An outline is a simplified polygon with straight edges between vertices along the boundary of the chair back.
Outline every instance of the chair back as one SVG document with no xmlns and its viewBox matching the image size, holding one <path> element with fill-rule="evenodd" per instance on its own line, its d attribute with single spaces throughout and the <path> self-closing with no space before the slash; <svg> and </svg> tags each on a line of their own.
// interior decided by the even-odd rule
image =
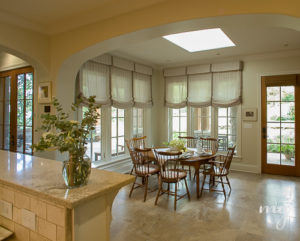
<svg viewBox="0 0 300 241">
<path fill-rule="evenodd" d="M 218 144 L 218 139 L 209 137 L 207 138 L 200 138 L 202 145 L 202 149 L 208 152 L 211 152 L 213 155 L 217 153 L 218 152 L 219 142 Z"/>
<path fill-rule="evenodd" d="M 132 151 L 132 159 L 134 166 L 135 173 L 138 175 L 146 175 L 150 173 L 150 165 L 151 161 L 149 157 L 149 152 L 153 151 L 151 149 L 151 148 L 142 149 L 136 148 Z"/>
<path fill-rule="evenodd" d="M 142 136 L 144 137 L 134 138 L 132 138 L 128 140 L 125 140 L 126 145 L 129 151 L 130 152 L 134 150 L 135 148 L 144 149 L 145 147 L 145 142 L 146 136 Z"/>
<path fill-rule="evenodd" d="M 159 165 L 161 178 L 164 180 L 176 181 L 179 179 L 180 169 L 180 163 L 179 159 L 182 152 L 169 152 L 154 150 L 155 157 L 157 162 Z"/>
<path fill-rule="evenodd" d="M 145 144 L 146 136 L 142 136 L 144 137 L 132 138 L 131 141 L 134 148 L 138 148 L 142 149 L 145 148 Z"/>
<path fill-rule="evenodd" d="M 184 136 L 180 136 L 178 137 L 181 141 L 182 139 L 185 143 L 186 148 L 195 148 L 197 147 L 197 143 L 198 139 L 196 137 L 188 136 L 182 137 Z"/>
<path fill-rule="evenodd" d="M 134 165 L 135 156 L 135 152 L 134 147 L 131 140 L 133 140 L 131 139 L 129 140 L 125 140 L 126 145 L 130 154 L 130 156 L 132 160 L 132 161 Z"/>
<path fill-rule="evenodd" d="M 236 146 L 235 144 L 233 147 L 228 147 L 228 149 L 226 157 L 222 168 L 222 172 L 225 172 L 223 173 L 227 172 L 228 174 L 232 161 Z"/>
</svg>

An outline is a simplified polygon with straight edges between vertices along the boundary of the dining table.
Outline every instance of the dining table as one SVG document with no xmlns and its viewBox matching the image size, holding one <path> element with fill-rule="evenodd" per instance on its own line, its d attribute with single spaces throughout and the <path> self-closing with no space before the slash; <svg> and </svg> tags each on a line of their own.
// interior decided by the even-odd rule
<svg viewBox="0 0 300 241">
<path fill-rule="evenodd" d="M 181 165 L 190 166 L 194 168 L 195 169 L 196 183 L 196 188 L 197 198 L 200 198 L 200 169 L 201 165 L 208 164 L 210 160 L 214 160 L 217 156 L 217 154 L 206 153 L 206 154 L 199 155 L 196 148 L 189 148 L 189 150 L 194 153 L 190 156 L 186 155 L 182 155 L 182 156 L 179 160 L 181 164 Z M 160 151 L 168 151 L 168 148 L 152 148 L 152 152 L 149 153 L 149 159 L 155 162 L 156 161 L 154 153 L 154 150 Z"/>
</svg>

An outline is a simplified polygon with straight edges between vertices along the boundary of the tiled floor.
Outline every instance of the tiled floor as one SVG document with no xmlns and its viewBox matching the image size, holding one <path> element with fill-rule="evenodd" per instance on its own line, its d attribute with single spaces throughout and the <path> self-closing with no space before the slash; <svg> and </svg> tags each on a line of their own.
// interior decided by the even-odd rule
<svg viewBox="0 0 300 241">
<path fill-rule="evenodd" d="M 111 241 L 229 241 L 300 241 L 300 178 L 296 178 L 268 175 L 260 175 L 232 172 L 230 178 L 233 189 L 226 202 L 222 193 L 210 192 L 206 191 L 200 200 L 196 198 L 194 181 L 188 184 L 193 198 L 189 201 L 185 198 L 177 202 L 177 211 L 173 212 L 173 197 L 161 196 L 157 206 L 154 206 L 156 191 L 148 194 L 147 202 L 143 203 L 143 189 L 134 190 L 132 197 L 128 198 L 130 187 L 128 186 L 122 189 L 117 196 L 113 205 L 113 220 L 111 226 Z M 151 187 L 156 187 L 157 179 L 153 177 L 151 181 Z M 180 189 L 184 190 L 184 186 L 180 184 Z"/>
</svg>

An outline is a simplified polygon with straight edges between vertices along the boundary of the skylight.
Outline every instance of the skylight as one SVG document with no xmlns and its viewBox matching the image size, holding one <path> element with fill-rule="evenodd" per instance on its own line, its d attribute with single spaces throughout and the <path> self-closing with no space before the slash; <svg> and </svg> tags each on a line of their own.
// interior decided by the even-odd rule
<svg viewBox="0 0 300 241">
<path fill-rule="evenodd" d="M 208 29 L 181 33 L 163 36 L 163 38 L 164 38 L 184 49 L 190 52 L 204 51 L 207 50 L 216 49 L 235 46 L 235 45 L 228 37 L 220 28 L 214 28 L 212 29 Z"/>
</svg>

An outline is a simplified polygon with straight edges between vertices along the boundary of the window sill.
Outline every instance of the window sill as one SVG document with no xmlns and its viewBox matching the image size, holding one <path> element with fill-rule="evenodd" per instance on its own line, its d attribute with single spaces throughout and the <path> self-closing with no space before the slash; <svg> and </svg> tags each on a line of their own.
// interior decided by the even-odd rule
<svg viewBox="0 0 300 241">
<path fill-rule="evenodd" d="M 96 168 L 108 166 L 112 164 L 114 164 L 125 160 L 130 159 L 130 155 L 126 154 L 116 157 L 113 158 L 107 161 L 99 161 L 92 163 L 92 168 Z"/>
</svg>

